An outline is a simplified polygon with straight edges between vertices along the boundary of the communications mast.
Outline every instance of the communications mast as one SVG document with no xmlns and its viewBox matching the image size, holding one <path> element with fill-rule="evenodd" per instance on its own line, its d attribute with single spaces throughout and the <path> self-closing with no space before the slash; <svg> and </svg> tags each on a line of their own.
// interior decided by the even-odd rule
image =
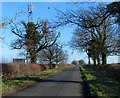
<svg viewBox="0 0 120 98">
<path fill-rule="evenodd" d="M 33 5 L 31 1 L 29 4 L 28 2 L 28 22 L 32 22 L 33 20 Z M 29 62 L 30 58 L 28 52 L 26 56 L 26 61 Z"/>
<path fill-rule="evenodd" d="M 33 5 L 31 1 L 29 4 L 28 2 L 28 22 L 31 22 L 33 19 Z"/>
</svg>

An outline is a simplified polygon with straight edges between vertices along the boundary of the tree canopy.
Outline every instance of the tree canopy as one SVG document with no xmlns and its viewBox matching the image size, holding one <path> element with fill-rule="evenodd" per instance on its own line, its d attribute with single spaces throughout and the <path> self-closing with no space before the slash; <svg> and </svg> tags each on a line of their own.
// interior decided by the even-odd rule
<svg viewBox="0 0 120 98">
<path fill-rule="evenodd" d="M 87 9 L 81 9 L 79 8 L 75 10 L 69 10 L 65 12 L 60 11 L 58 10 L 59 15 L 58 16 L 57 26 L 63 26 L 69 24 L 77 25 L 76 26 L 76 28 L 73 34 L 73 37 L 71 41 L 71 46 L 72 48 L 81 50 L 87 52 L 89 58 L 90 56 L 93 60 L 95 65 L 96 65 L 96 59 L 99 65 L 100 63 L 100 56 L 102 59 L 102 64 L 106 64 L 107 61 L 106 58 L 109 55 L 118 54 L 119 49 L 118 48 L 118 39 L 119 41 L 118 35 L 119 33 L 118 28 L 115 27 L 119 26 L 113 23 L 115 23 L 115 19 L 111 16 L 111 14 L 108 10 L 108 8 L 106 4 L 100 3 L 98 5 L 92 6 Z"/>
<path fill-rule="evenodd" d="M 65 52 L 62 48 L 62 46 L 61 46 L 56 43 L 55 45 L 54 43 L 54 45 L 43 50 L 39 53 L 40 55 L 40 60 L 45 62 L 46 65 L 46 63 L 50 65 L 50 68 L 52 68 L 52 65 L 55 64 L 65 63 L 67 59 L 67 55 L 68 56 L 66 52 L 66 50 Z"/>
<path fill-rule="evenodd" d="M 11 46 L 14 48 L 12 49 L 25 49 L 26 51 L 26 55 L 29 56 L 30 59 L 32 63 L 36 63 L 37 57 L 38 52 L 48 47 L 50 47 L 55 44 L 55 43 L 59 37 L 60 35 L 60 34 L 55 32 L 54 28 L 52 28 L 52 24 L 46 20 L 47 21 L 39 21 L 39 22 L 35 24 L 36 23 L 30 22 L 26 23 L 22 21 L 21 23 L 17 24 L 13 24 L 12 27 L 12 31 L 11 29 L 12 33 L 13 33 L 19 37 L 16 41 L 13 42 Z"/>
</svg>

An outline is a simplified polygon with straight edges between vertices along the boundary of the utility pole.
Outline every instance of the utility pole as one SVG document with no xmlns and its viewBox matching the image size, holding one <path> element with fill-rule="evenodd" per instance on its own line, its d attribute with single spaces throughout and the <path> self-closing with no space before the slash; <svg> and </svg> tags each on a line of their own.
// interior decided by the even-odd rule
<svg viewBox="0 0 120 98">
<path fill-rule="evenodd" d="M 29 4 L 28 2 L 28 22 L 31 22 L 33 19 L 33 5 L 31 1 Z"/>
</svg>

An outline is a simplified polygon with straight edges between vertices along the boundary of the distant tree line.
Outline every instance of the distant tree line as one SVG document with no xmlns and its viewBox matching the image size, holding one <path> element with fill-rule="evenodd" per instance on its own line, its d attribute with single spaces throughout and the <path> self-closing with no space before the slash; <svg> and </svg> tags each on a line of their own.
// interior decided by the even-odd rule
<svg viewBox="0 0 120 98">
<path fill-rule="evenodd" d="M 85 60 L 80 59 L 82 60 L 80 60 L 76 61 L 78 60 L 74 60 L 70 63 L 72 64 L 77 65 L 83 65 L 87 64 L 83 61 Z"/>
</svg>

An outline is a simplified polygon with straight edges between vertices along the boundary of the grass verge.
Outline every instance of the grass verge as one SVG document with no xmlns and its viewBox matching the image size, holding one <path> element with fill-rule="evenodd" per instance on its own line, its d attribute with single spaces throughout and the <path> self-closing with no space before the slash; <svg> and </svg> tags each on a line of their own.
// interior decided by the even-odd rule
<svg viewBox="0 0 120 98">
<path fill-rule="evenodd" d="M 116 97 L 117 95 L 117 97 L 119 96 L 120 98 L 120 94 L 119 91 L 120 93 L 119 89 L 120 87 L 119 83 L 113 80 L 112 79 L 105 76 L 101 73 L 92 69 L 92 68 L 89 67 L 91 66 L 83 66 L 81 67 L 80 65 L 80 67 L 84 73 L 86 77 L 86 80 L 90 88 L 90 93 L 91 91 L 92 96 L 103 96 L 107 98 Z"/>
<path fill-rule="evenodd" d="M 41 80 L 42 78 L 42 80 L 50 77 L 56 74 L 69 68 L 71 67 L 60 67 L 62 68 L 53 69 L 44 71 L 36 75 L 25 76 L 23 77 L 15 78 L 7 80 L 2 81 L 2 84 L 0 84 L 0 88 L 2 85 L 2 95 L 6 95 L 17 90 L 24 88 L 35 83 L 39 82 L 39 80 Z"/>
</svg>

